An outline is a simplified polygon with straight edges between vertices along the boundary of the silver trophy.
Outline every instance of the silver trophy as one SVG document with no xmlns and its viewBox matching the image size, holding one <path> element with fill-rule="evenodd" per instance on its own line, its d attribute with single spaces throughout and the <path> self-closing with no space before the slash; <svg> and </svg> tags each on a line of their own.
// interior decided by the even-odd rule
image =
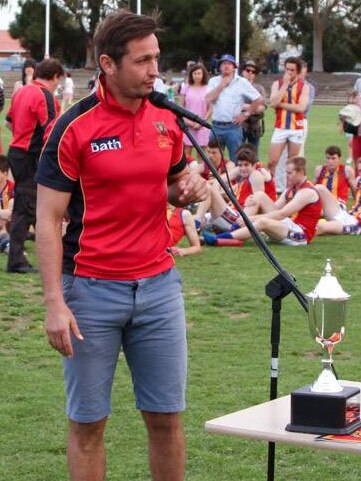
<svg viewBox="0 0 361 481">
<path fill-rule="evenodd" d="M 325 268 L 325 275 L 323 275 L 314 290 L 306 295 L 308 301 L 309 313 L 309 324 L 312 337 L 325 349 L 326 356 L 322 360 L 323 369 L 316 382 L 312 385 L 311 390 L 316 393 L 335 393 L 340 392 L 344 389 L 337 380 L 332 369 L 332 354 L 335 345 L 341 341 L 345 333 L 346 308 L 347 302 L 351 296 L 344 291 L 336 278 L 332 274 L 332 269 L 329 258 Z"/>
<path fill-rule="evenodd" d="M 350 296 L 342 288 L 336 278 L 331 274 L 332 268 L 328 258 L 324 274 L 321 278 L 314 290 L 306 295 L 308 302 L 308 312 L 311 335 L 322 347 L 327 353 L 322 361 L 323 369 L 317 380 L 312 384 L 301 387 L 291 393 L 291 422 L 284 428 L 288 431 L 321 434 L 349 434 L 361 426 L 360 413 L 360 389 L 355 386 L 341 386 L 337 380 L 332 369 L 332 355 L 335 345 L 341 341 L 345 333 L 346 306 Z"/>
</svg>

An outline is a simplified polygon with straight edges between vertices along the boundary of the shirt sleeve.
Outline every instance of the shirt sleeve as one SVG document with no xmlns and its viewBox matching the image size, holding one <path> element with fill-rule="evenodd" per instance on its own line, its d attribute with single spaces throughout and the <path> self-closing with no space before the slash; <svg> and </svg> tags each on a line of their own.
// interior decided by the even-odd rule
<svg viewBox="0 0 361 481">
<path fill-rule="evenodd" d="M 66 192 L 72 192 L 78 180 L 79 174 L 79 163 L 78 161 L 80 154 L 78 150 L 78 143 L 76 137 L 71 129 L 67 129 L 67 122 L 63 115 L 55 124 L 43 149 L 40 159 L 36 180 L 40 184 L 53 189 Z"/>
</svg>

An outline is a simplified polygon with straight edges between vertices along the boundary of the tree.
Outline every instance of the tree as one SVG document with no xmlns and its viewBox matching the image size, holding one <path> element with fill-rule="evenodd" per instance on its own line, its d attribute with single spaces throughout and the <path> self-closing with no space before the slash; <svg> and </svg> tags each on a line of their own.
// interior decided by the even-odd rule
<svg viewBox="0 0 361 481">
<path fill-rule="evenodd" d="M 323 71 L 324 67 L 323 40 L 326 29 L 332 29 L 334 24 L 335 19 L 340 19 L 346 23 L 353 24 L 358 20 L 361 13 L 361 7 L 360 0 L 254 0 L 259 14 L 262 19 L 265 27 L 279 25 L 287 32 L 290 38 L 298 43 L 303 43 L 302 41 L 310 31 L 310 26 L 313 26 L 311 31 L 313 43 L 313 71 Z"/>
<path fill-rule="evenodd" d="M 52 3 L 51 8 L 51 24 L 50 35 L 51 55 L 70 65 L 80 65 L 84 58 L 85 48 L 85 43 L 82 35 L 71 15 L 63 10 L 57 5 Z M 9 31 L 11 36 L 20 40 L 22 47 L 30 51 L 31 56 L 37 60 L 41 60 L 44 56 L 44 49 L 45 27 L 44 21 L 45 17 L 45 4 L 40 0 L 27 0 L 19 2 L 21 10 L 16 16 L 15 21 L 10 24 Z"/>
</svg>

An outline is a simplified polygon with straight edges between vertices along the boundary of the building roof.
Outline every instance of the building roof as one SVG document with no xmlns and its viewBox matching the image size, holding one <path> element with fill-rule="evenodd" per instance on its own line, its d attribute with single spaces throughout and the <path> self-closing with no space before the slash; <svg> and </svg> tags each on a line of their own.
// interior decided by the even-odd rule
<svg viewBox="0 0 361 481">
<path fill-rule="evenodd" d="M 18 39 L 14 39 L 12 38 L 7 30 L 0 30 L 0 53 L 4 54 L 4 53 L 8 54 L 19 53 L 21 54 L 26 52 L 26 51 L 22 46 L 21 48 L 20 42 Z"/>
</svg>

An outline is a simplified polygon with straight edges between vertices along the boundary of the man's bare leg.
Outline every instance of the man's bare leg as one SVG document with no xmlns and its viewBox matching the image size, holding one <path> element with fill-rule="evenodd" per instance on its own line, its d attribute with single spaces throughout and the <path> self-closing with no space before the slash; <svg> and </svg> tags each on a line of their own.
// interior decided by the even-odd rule
<svg viewBox="0 0 361 481">
<path fill-rule="evenodd" d="M 258 232 L 263 232 L 273 238 L 272 239 L 280 241 L 287 237 L 288 232 L 288 228 L 286 224 L 279 220 L 270 219 L 265 217 L 263 219 L 262 217 L 256 220 L 252 223 Z M 246 240 L 252 237 L 246 226 L 232 232 L 232 237 L 239 240 Z"/>
<path fill-rule="evenodd" d="M 97 422 L 91 423 L 80 423 L 70 420 L 68 440 L 68 465 L 71 481 L 105 481 L 105 464 L 104 431 L 107 417 Z"/>
<path fill-rule="evenodd" d="M 300 155 L 301 149 L 303 144 L 301 143 L 288 142 L 288 158 L 289 158 Z"/>
<path fill-rule="evenodd" d="M 180 414 L 174 413 L 162 413 L 142 412 L 148 432 L 149 462 L 153 481 L 183 481 L 185 474 L 186 453 L 185 440 Z"/>
<path fill-rule="evenodd" d="M 269 149 L 268 157 L 269 161 L 268 164 L 268 168 L 273 176 L 275 175 L 275 170 L 282 153 L 287 143 L 283 142 L 284 143 L 271 143 Z"/>
<path fill-rule="evenodd" d="M 326 220 L 333 220 L 335 216 L 339 212 L 341 208 L 338 201 L 330 191 L 324 185 L 320 184 L 316 184 L 315 187 L 320 196 L 323 211 L 323 215 Z"/>
</svg>

